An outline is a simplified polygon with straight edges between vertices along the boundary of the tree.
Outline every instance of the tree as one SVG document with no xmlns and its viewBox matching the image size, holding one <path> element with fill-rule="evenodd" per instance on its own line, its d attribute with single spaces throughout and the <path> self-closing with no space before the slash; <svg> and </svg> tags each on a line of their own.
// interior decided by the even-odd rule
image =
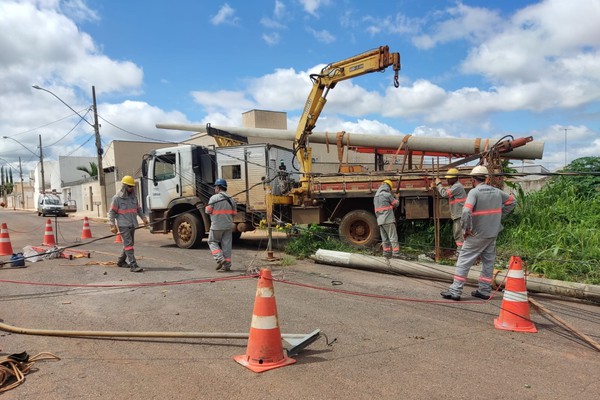
<svg viewBox="0 0 600 400">
<path fill-rule="evenodd" d="M 83 166 L 79 166 L 75 169 L 82 171 L 86 173 L 91 177 L 93 178 L 97 178 L 98 176 L 98 168 L 96 163 L 94 162 L 89 162 L 89 167 Z"/>
</svg>

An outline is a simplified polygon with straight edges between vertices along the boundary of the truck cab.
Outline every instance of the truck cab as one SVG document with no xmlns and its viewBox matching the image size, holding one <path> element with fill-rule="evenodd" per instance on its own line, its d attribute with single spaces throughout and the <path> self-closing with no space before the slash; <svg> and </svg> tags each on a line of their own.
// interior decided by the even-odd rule
<svg viewBox="0 0 600 400">
<path fill-rule="evenodd" d="M 64 206 L 59 196 L 54 194 L 43 194 L 39 197 L 37 209 L 38 216 L 46 216 L 50 215 L 59 216 L 67 216 L 66 211 Z"/>
</svg>

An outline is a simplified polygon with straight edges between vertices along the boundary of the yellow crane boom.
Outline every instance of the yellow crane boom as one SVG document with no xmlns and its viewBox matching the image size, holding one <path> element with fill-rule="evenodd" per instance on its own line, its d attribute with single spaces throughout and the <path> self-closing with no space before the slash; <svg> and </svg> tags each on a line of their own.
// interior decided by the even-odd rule
<svg viewBox="0 0 600 400">
<path fill-rule="evenodd" d="M 398 76 L 400 69 L 400 53 L 390 53 L 388 46 L 380 46 L 379 48 L 365 52 L 344 60 L 330 64 L 323 68 L 319 74 L 311 74 L 310 77 L 313 83 L 312 89 L 308 97 L 296 131 L 294 146 L 294 151 L 300 163 L 302 173 L 308 173 L 312 172 L 312 160 L 310 148 L 307 144 L 309 136 L 314 128 L 322 110 L 326 103 L 326 97 L 330 89 L 333 89 L 338 82 L 358 76 L 383 70 L 392 65 L 395 73 L 394 80 L 394 86 L 399 87 Z M 302 179 L 303 187 L 308 179 L 305 175 Z"/>
</svg>

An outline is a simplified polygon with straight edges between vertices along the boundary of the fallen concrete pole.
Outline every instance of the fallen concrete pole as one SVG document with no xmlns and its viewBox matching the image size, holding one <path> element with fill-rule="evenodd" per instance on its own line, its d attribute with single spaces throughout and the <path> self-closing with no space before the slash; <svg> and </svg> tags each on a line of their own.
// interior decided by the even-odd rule
<svg viewBox="0 0 600 400">
<path fill-rule="evenodd" d="M 389 149 L 397 149 L 404 141 L 407 148 L 414 151 L 439 152 L 444 153 L 468 155 L 478 154 L 497 143 L 497 139 L 467 138 L 453 138 L 425 137 L 409 135 L 385 135 L 353 133 L 346 132 L 342 139 L 342 144 L 348 146 L 369 147 Z M 296 135 L 295 131 L 287 130 L 260 128 L 247 128 L 210 125 L 210 127 L 245 137 L 294 141 Z M 502 155 L 512 159 L 541 159 L 543 155 L 544 142 L 535 140 Z M 208 132 L 205 125 L 174 124 L 158 123 L 155 127 L 162 129 L 189 131 L 203 133 Z M 323 144 L 327 143 L 336 144 L 336 132 L 319 132 L 315 131 L 310 134 L 310 142 Z"/>
<path fill-rule="evenodd" d="M 456 267 L 423 262 L 416 262 L 394 259 L 388 261 L 384 258 L 343 252 L 320 249 L 310 258 L 319 263 L 358 269 L 362 269 L 395 274 L 409 275 L 452 282 L 454 273 Z M 527 275 L 526 282 L 528 291 L 582 299 L 600 303 L 600 286 L 540 278 Z M 500 285 L 504 282 L 508 270 L 497 270 L 494 274 L 493 284 Z M 471 269 L 467 278 L 468 283 L 477 284 L 480 271 L 476 266 Z"/>
</svg>

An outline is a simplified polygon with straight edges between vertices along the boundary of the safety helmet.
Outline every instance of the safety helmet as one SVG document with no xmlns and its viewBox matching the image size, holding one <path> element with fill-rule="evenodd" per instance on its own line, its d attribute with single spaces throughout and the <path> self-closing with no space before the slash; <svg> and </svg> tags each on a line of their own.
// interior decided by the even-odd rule
<svg viewBox="0 0 600 400">
<path fill-rule="evenodd" d="M 391 180 L 384 180 L 383 183 L 387 183 L 385 184 L 389 185 L 390 189 L 394 188 L 393 187 L 393 184 Z"/>
<path fill-rule="evenodd" d="M 128 175 L 126 176 L 124 176 L 121 181 L 122 183 L 128 186 L 135 186 L 135 181 L 133 177 Z"/>
<path fill-rule="evenodd" d="M 219 178 L 214 182 L 214 186 L 218 186 L 223 188 L 226 189 L 227 189 L 227 181 L 225 179 Z"/>
<path fill-rule="evenodd" d="M 446 179 L 455 178 L 457 177 L 459 173 L 458 169 L 454 168 L 450 168 L 449 170 L 448 168 L 447 174 L 445 177 Z"/>
<path fill-rule="evenodd" d="M 488 175 L 488 170 L 485 166 L 479 165 L 475 167 L 474 167 L 470 174 L 472 176 L 483 176 Z"/>
</svg>

